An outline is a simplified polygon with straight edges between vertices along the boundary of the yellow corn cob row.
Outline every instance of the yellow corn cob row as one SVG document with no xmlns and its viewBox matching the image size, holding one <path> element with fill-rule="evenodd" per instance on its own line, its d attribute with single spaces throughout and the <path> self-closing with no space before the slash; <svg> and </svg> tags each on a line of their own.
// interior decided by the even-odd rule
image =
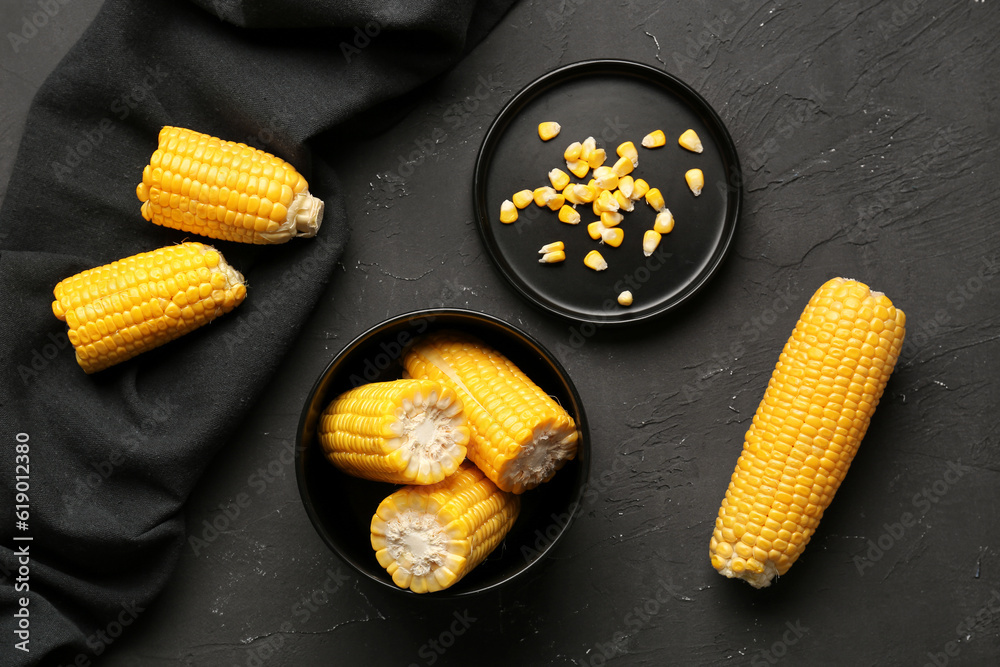
<svg viewBox="0 0 1000 667">
<path fill-rule="evenodd" d="M 455 584 L 476 567 L 498 546 L 515 522 L 520 508 L 520 497 L 499 490 L 476 466 L 467 461 L 456 472 L 439 483 L 427 486 L 407 486 L 387 497 L 379 506 L 371 522 L 371 543 L 379 563 L 391 576 L 396 585 L 420 593 L 439 591 Z"/>
<path fill-rule="evenodd" d="M 232 310 L 244 300 L 246 291 L 242 275 L 231 267 L 214 248 L 194 241 L 139 254 L 82 272 L 59 282 L 54 289 L 53 314 L 68 325 L 68 338 L 75 348 L 77 361 L 86 373 L 94 373 L 170 341 Z"/>
<path fill-rule="evenodd" d="M 370 480 L 401 484 L 433 484 L 454 473 L 465 458 L 470 433 L 461 403 L 454 391 L 434 381 L 406 379 L 362 385 L 346 392 L 331 402 L 319 420 L 319 440 L 329 460 L 347 474 Z"/>
<path fill-rule="evenodd" d="M 196 131 L 167 126 L 159 132 L 159 146 L 144 169 L 142 181 L 136 189 L 143 217 L 156 224 L 212 238 L 258 244 L 283 243 L 296 236 L 313 237 L 318 230 L 323 212 L 323 202 L 309 194 L 307 181 L 290 165 L 280 158 L 242 143 L 222 140 Z"/>
<path fill-rule="evenodd" d="M 711 564 L 724 576 L 743 578 L 756 588 L 768 586 L 775 576 L 785 574 L 805 548 L 846 473 L 865 432 L 901 350 L 905 333 L 905 314 L 884 295 L 857 281 L 835 278 L 824 284 L 811 298 L 781 354 L 746 437 L 744 447 L 718 515 L 710 545 Z"/>
<path fill-rule="evenodd" d="M 434 379 L 455 390 L 462 400 L 472 431 L 467 455 L 500 489 L 519 494 L 551 479 L 564 464 L 575 457 L 579 435 L 572 417 L 507 358 L 478 340 L 455 332 L 442 331 L 431 334 L 417 341 L 404 358 L 404 366 L 411 377 Z"/>
</svg>

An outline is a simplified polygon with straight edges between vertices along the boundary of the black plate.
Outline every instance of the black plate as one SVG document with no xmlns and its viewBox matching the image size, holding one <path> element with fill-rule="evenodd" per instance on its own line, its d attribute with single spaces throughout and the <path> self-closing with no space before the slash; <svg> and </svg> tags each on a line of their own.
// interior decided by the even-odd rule
<svg viewBox="0 0 1000 667">
<path fill-rule="evenodd" d="M 563 367 L 533 338 L 497 318 L 477 312 L 458 309 L 431 309 L 401 315 L 386 321 L 361 334 L 337 354 L 315 384 L 308 397 L 299 422 L 295 464 L 299 491 L 309 518 L 327 546 L 361 574 L 401 594 L 438 599 L 479 593 L 496 588 L 536 569 L 574 520 L 589 476 L 589 431 L 581 399 Z M 370 522 L 379 503 L 396 489 L 393 485 L 363 480 L 345 475 L 326 460 L 315 434 L 319 414 L 334 397 L 358 384 L 399 378 L 402 372 L 401 361 L 406 344 L 422 334 L 443 328 L 456 329 L 479 337 L 524 369 L 532 380 L 559 402 L 575 420 L 580 433 L 578 452 L 550 481 L 521 495 L 521 510 L 516 522 L 499 547 L 479 566 L 452 587 L 423 596 L 398 587 L 379 564 L 370 543 Z"/>
<path fill-rule="evenodd" d="M 734 233 L 742 197 L 739 161 L 734 143 L 719 116 L 702 97 L 682 81 L 658 69 L 638 63 L 616 60 L 595 60 L 572 64 L 544 75 L 523 89 L 506 105 L 487 132 L 476 163 L 473 195 L 478 227 L 488 251 L 501 272 L 522 295 L 542 309 L 579 321 L 609 324 L 631 323 L 661 314 L 687 300 L 705 284 L 723 261 Z M 639 166 L 632 175 L 660 189 L 677 223 L 673 232 L 663 237 L 657 253 L 647 259 L 641 251 L 643 231 L 652 228 L 655 212 L 641 199 L 621 224 L 626 240 L 616 249 L 589 239 L 585 225 L 597 219 L 589 205 L 577 206 L 583 220 L 575 227 L 559 222 L 556 213 L 529 203 L 512 225 L 499 223 L 500 204 L 519 190 L 549 185 L 547 173 L 556 166 L 568 172 L 562 154 L 568 144 L 593 136 L 608 155 L 607 165 L 614 164 L 618 144 L 631 139 L 639 152 Z M 564 241 L 567 261 L 553 265 L 539 265 L 537 251 L 544 243 Z M 692 153 L 677 145 L 677 137 L 690 127 L 698 133 L 705 147 L 703 154 Z M 702 194 L 695 198 L 685 183 L 684 172 L 695 167 L 703 169 L 706 183 Z M 597 273 L 584 266 L 582 259 L 591 249 L 599 249 L 610 268 Z M 539 139 L 536 126 L 543 121 L 557 121 L 562 127 L 560 135 L 545 143 Z M 652 150 L 641 147 L 641 139 L 656 128 L 666 132 L 666 146 Z M 626 288 L 635 295 L 632 307 L 618 306 L 617 295 Z"/>
</svg>

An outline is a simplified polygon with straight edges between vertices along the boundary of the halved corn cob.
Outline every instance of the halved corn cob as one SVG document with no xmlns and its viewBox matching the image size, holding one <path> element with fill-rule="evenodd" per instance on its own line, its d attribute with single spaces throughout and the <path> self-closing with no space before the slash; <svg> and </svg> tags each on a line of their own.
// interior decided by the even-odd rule
<svg viewBox="0 0 1000 667">
<path fill-rule="evenodd" d="M 724 576 L 743 578 L 756 588 L 768 586 L 775 576 L 785 574 L 804 549 L 845 476 L 896 363 L 905 335 L 905 314 L 884 295 L 857 281 L 834 277 L 811 297 L 783 350 L 746 436 L 743 449 L 717 517 L 710 545 L 711 564 Z"/>
<path fill-rule="evenodd" d="M 194 241 L 143 253 L 81 272 L 58 283 L 54 289 L 53 314 L 69 326 L 68 338 L 76 350 L 76 360 L 87 374 L 99 371 L 170 341 L 232 310 L 244 300 L 246 291 L 242 275 L 230 266 L 214 248 Z"/>
<path fill-rule="evenodd" d="M 159 132 L 159 145 L 152 155 L 136 191 L 144 218 L 156 224 L 212 238 L 258 244 L 283 243 L 296 236 L 311 237 L 318 232 L 324 207 L 323 202 L 309 193 L 307 181 L 289 164 L 280 158 L 242 143 L 222 140 L 203 133 L 167 125 Z"/>
<path fill-rule="evenodd" d="M 476 567 L 499 545 L 516 521 L 520 508 L 520 497 L 500 490 L 474 465 L 466 461 L 456 472 L 439 483 L 425 486 L 405 486 L 381 501 L 371 521 L 371 543 L 379 563 L 389 574 L 396 585 L 420 593 L 435 592 L 454 585 Z"/>
<path fill-rule="evenodd" d="M 453 390 L 431 380 L 402 379 L 393 381 L 365 384 L 345 392 L 332 401 L 319 418 L 318 438 L 329 460 L 346 474 L 369 480 L 400 484 L 433 484 L 454 473 L 465 458 L 470 432 L 461 401 Z"/>
<path fill-rule="evenodd" d="M 455 332 L 441 331 L 427 335 L 414 343 L 404 358 L 404 366 L 411 377 L 434 379 L 454 389 L 462 400 L 473 431 L 467 455 L 501 489 L 519 494 L 551 479 L 564 464 L 575 457 L 579 435 L 572 417 L 507 358 L 478 339 Z"/>
</svg>

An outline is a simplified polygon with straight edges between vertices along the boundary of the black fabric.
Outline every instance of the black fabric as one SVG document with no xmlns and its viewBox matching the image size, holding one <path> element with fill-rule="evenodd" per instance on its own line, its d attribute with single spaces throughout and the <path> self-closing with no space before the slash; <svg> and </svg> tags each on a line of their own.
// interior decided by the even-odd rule
<svg viewBox="0 0 1000 667">
<path fill-rule="evenodd" d="M 456 62 L 504 13 L 513 0 L 393 2 L 362 1 L 327 3 L 319 0 L 178 2 L 109 0 L 89 29 L 43 86 L 33 103 L 0 218 L 0 288 L 3 438 L 0 613 L 1 664 L 95 664 L 103 647 L 96 632 L 140 614 L 168 581 L 184 542 L 183 503 L 208 462 L 252 406 L 321 295 L 347 238 L 347 224 L 335 174 L 309 147 L 363 117 L 386 109 Z M 143 221 L 134 188 L 165 124 L 184 126 L 261 147 L 290 161 L 308 178 L 311 192 L 327 202 L 319 236 L 268 248 L 208 240 L 248 279 L 248 300 L 232 313 L 172 343 L 90 377 L 76 365 L 63 325 L 51 314 L 52 289 L 59 280 L 84 269 L 183 240 L 190 236 Z M 16 528 L 13 512 L 17 437 L 27 433 L 30 462 L 27 531 Z M 29 549 L 30 653 L 13 650 L 20 599 L 17 548 Z"/>
</svg>

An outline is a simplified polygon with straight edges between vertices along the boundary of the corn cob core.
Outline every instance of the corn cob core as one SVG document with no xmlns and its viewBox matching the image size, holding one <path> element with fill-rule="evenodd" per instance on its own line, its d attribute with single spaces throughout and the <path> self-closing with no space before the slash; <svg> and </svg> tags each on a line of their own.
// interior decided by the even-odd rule
<svg viewBox="0 0 1000 667">
<path fill-rule="evenodd" d="M 847 472 L 900 353 L 905 333 L 905 314 L 885 296 L 856 281 L 836 277 L 823 285 L 811 298 L 781 354 L 746 437 L 744 447 L 720 509 L 710 544 L 711 564 L 724 576 L 743 578 L 756 588 L 768 586 L 775 576 L 785 574 L 804 549 Z"/>
<path fill-rule="evenodd" d="M 324 206 L 322 201 L 309 194 L 307 182 L 293 167 L 280 158 L 242 143 L 222 140 L 196 131 L 167 126 L 159 132 L 159 146 L 144 169 L 142 181 L 136 189 L 143 217 L 156 224 L 212 238 L 258 244 L 283 243 L 296 236 L 312 237 L 318 232 Z"/>
<path fill-rule="evenodd" d="M 363 385 L 346 392 L 331 402 L 319 420 L 319 440 L 329 460 L 344 472 L 360 478 L 399 484 L 430 484 L 438 482 L 456 471 L 466 456 L 469 431 L 461 403 L 454 391 L 434 381 L 405 379 Z"/>
<path fill-rule="evenodd" d="M 501 489 L 519 494 L 551 479 L 562 466 L 577 455 L 578 432 L 572 417 L 507 358 L 478 339 L 455 332 L 441 331 L 427 335 L 415 342 L 403 360 L 410 377 L 434 379 L 456 391 L 464 404 L 472 432 L 467 456 Z"/>
<path fill-rule="evenodd" d="M 242 302 L 246 294 L 243 276 L 229 265 L 215 248 L 194 241 L 140 254 L 81 272 L 58 283 L 54 289 L 53 314 L 68 325 L 68 338 L 75 348 L 77 361 L 87 374 L 96 372 L 174 339 L 230 311 Z"/>
<path fill-rule="evenodd" d="M 519 513 L 520 502 L 517 496 L 499 490 L 477 467 L 466 460 L 456 472 L 437 484 L 422 486 L 407 486 L 387 497 L 379 506 L 371 522 L 371 543 L 379 563 L 390 575 L 396 585 L 420 593 L 433 592 L 452 586 L 478 565 L 497 547 L 513 525 Z"/>
</svg>

